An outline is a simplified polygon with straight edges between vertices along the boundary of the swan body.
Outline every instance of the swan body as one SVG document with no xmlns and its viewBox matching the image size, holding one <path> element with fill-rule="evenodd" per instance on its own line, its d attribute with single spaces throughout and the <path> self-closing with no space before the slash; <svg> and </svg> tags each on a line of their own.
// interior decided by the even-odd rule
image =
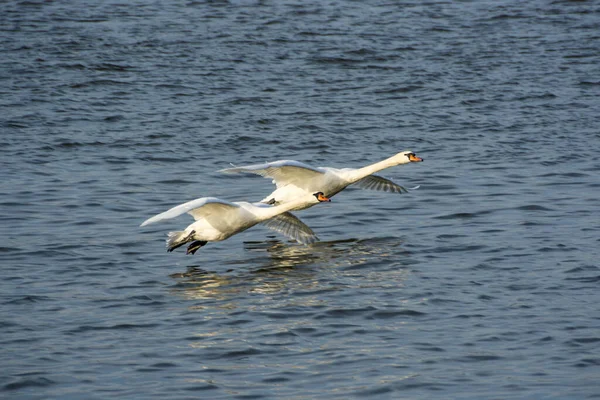
<svg viewBox="0 0 600 400">
<path fill-rule="evenodd" d="M 314 167 L 294 160 L 282 160 L 269 163 L 229 168 L 219 171 L 226 173 L 252 173 L 272 179 L 277 188 L 260 202 L 271 204 L 285 204 L 320 189 L 326 197 L 331 197 L 343 190 L 349 185 L 354 184 L 360 188 L 399 193 L 408 192 L 405 188 L 387 179 L 374 174 L 381 170 L 398 165 L 423 161 L 411 151 L 404 151 L 380 162 L 356 169 L 352 168 L 339 169 L 326 167 Z M 313 206 L 315 202 L 305 202 L 296 206 L 290 210 L 300 210 Z"/>
<path fill-rule="evenodd" d="M 188 248 L 188 253 L 194 254 L 197 250 L 208 242 L 222 241 L 259 223 L 263 223 L 269 228 L 283 234 L 304 244 L 312 243 L 318 240 L 313 231 L 299 219 L 287 211 L 301 204 L 330 201 L 319 192 L 312 194 L 305 194 L 300 198 L 285 204 L 274 206 L 260 203 L 232 202 L 212 197 L 199 198 L 177 206 L 148 219 L 140 225 L 143 226 L 177 217 L 185 213 L 189 214 L 196 220 L 183 231 L 169 232 L 167 242 L 168 252 L 189 242 L 193 242 Z"/>
</svg>

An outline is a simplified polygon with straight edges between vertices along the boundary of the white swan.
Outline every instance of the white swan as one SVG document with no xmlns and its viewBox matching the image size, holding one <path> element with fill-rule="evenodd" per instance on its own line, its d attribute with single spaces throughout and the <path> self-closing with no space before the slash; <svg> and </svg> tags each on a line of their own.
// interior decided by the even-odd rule
<svg viewBox="0 0 600 400">
<path fill-rule="evenodd" d="M 356 169 L 350 168 L 340 169 L 325 167 L 313 167 L 297 161 L 289 160 L 282 160 L 269 163 L 237 167 L 220 170 L 219 172 L 230 173 L 244 172 L 257 174 L 272 179 L 278 188 L 260 202 L 269 204 L 284 204 L 321 189 L 328 198 L 333 196 L 352 184 L 364 189 L 379 190 L 398 193 L 407 192 L 405 188 L 385 178 L 373 174 L 379 171 L 397 165 L 423 161 L 411 151 L 404 151 L 377 163 Z M 306 202 L 295 207 L 290 210 L 300 210 L 313 206 L 315 202 Z"/>
<path fill-rule="evenodd" d="M 191 214 L 195 221 L 183 231 L 168 232 L 167 247 L 169 252 L 187 243 L 192 242 L 187 249 L 187 254 L 193 254 L 208 242 L 215 241 L 222 241 L 259 223 L 263 223 L 267 227 L 305 244 L 314 242 L 318 239 L 312 230 L 296 217 L 286 211 L 303 204 L 331 201 L 320 192 L 308 195 L 305 194 L 299 198 L 282 205 L 274 206 L 258 203 L 253 204 L 245 202 L 230 202 L 212 197 L 200 198 L 174 207 L 143 222 L 141 226 L 177 217 L 185 213 Z"/>
</svg>

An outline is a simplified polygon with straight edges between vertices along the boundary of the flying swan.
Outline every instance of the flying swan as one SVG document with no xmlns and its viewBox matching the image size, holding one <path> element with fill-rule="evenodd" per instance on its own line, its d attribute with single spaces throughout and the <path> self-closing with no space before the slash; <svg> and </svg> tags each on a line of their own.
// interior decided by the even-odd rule
<svg viewBox="0 0 600 400">
<path fill-rule="evenodd" d="M 390 167 L 413 162 L 422 162 L 422 158 L 418 157 L 411 151 L 403 151 L 385 160 L 358 169 L 350 168 L 339 169 L 326 167 L 314 167 L 294 160 L 282 160 L 269 163 L 223 169 L 218 172 L 227 173 L 253 173 L 272 179 L 277 189 L 263 199 L 260 203 L 273 204 L 285 204 L 301 197 L 305 197 L 307 193 L 312 193 L 318 190 L 322 190 L 326 197 L 330 198 L 352 184 L 364 189 L 378 190 L 397 193 L 408 192 L 405 188 L 374 173 Z M 315 202 L 307 201 L 291 208 L 290 210 L 301 210 L 313 206 Z"/>
<path fill-rule="evenodd" d="M 287 211 L 304 204 L 313 204 L 330 201 L 322 192 L 316 192 L 308 195 L 305 193 L 295 200 L 281 205 L 273 206 L 261 203 L 231 202 L 212 197 L 199 198 L 174 207 L 143 222 L 140 226 L 145 226 L 157 222 L 172 219 L 185 213 L 189 214 L 196 220 L 183 231 L 169 232 L 166 244 L 169 252 L 187 243 L 192 242 L 187 249 L 187 254 L 193 254 L 200 248 L 210 242 L 224 240 L 261 222 L 267 227 L 304 244 L 312 243 L 318 240 L 313 231 L 299 219 Z"/>
</svg>

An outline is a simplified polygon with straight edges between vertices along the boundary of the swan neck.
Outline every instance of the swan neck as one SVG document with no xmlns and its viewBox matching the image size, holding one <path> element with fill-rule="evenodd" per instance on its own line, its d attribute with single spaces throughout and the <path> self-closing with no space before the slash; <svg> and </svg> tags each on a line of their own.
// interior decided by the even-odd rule
<svg viewBox="0 0 600 400">
<path fill-rule="evenodd" d="M 350 178 L 351 182 L 355 182 L 359 180 L 375 173 L 384 169 L 392 167 L 400 164 L 396 155 L 379 162 L 360 168 L 352 172 Z"/>
<path fill-rule="evenodd" d="M 281 214 L 292 210 L 300 206 L 304 206 L 308 200 L 304 197 L 299 198 L 299 199 L 281 204 L 273 206 L 263 210 L 264 214 L 263 213 L 264 220 L 269 219 Z M 311 194 L 311 198 L 309 200 L 313 199 Z"/>
</svg>

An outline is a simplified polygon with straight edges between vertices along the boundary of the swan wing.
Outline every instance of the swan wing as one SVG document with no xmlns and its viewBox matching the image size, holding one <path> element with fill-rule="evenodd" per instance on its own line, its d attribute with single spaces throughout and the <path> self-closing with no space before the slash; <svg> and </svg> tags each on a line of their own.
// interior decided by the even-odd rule
<svg viewBox="0 0 600 400">
<path fill-rule="evenodd" d="M 261 223 L 270 229 L 282 234 L 287 237 L 293 239 L 302 244 L 308 244 L 313 243 L 319 240 L 315 233 L 303 222 L 298 218 L 289 212 L 288 211 Z"/>
<path fill-rule="evenodd" d="M 271 178 L 278 188 L 291 184 L 302 187 L 302 184 L 326 173 L 321 168 L 316 168 L 300 162 L 291 160 L 281 160 L 275 162 L 230 168 L 225 169 L 218 171 L 225 173 L 253 173 L 267 178 Z"/>
<path fill-rule="evenodd" d="M 212 197 L 205 197 L 190 201 L 172 208 L 164 212 L 150 218 L 143 222 L 140 226 L 143 226 L 157 222 L 177 217 L 185 213 L 189 213 L 196 220 L 217 214 L 225 216 L 226 214 L 241 207 L 237 204 Z"/>
<path fill-rule="evenodd" d="M 387 192 L 398 193 L 405 193 L 409 191 L 407 189 L 397 184 L 390 180 L 385 178 L 378 175 L 370 175 L 366 177 L 361 179 L 353 184 L 356 186 L 363 189 L 376 190 Z"/>
</svg>

